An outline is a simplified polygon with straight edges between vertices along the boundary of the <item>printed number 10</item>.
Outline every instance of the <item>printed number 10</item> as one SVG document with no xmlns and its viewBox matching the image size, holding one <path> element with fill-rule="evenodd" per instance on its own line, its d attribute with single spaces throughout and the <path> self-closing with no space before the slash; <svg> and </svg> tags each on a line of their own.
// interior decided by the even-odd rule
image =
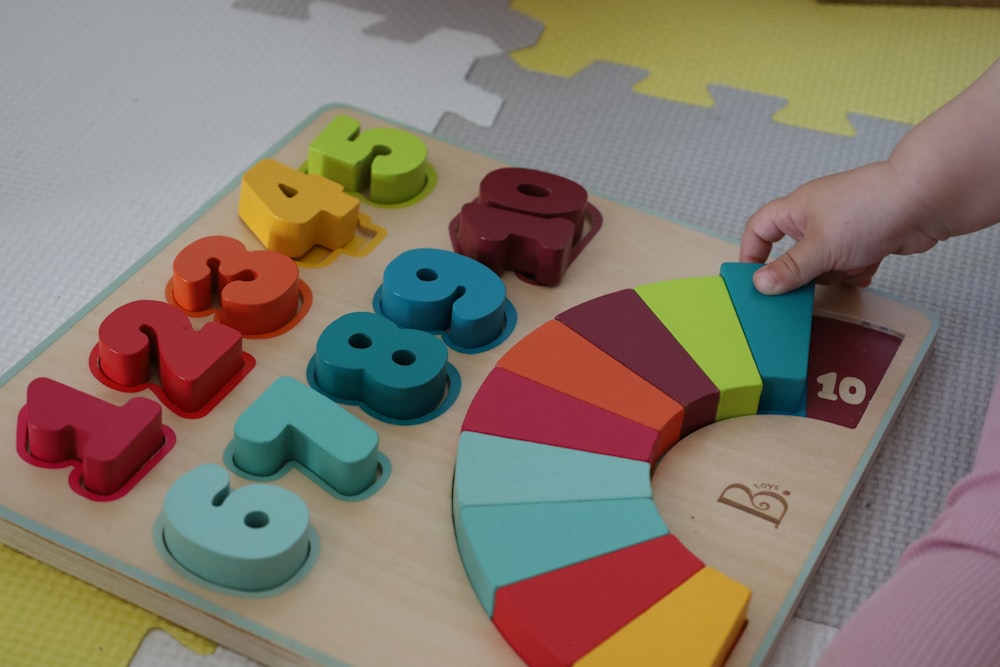
<svg viewBox="0 0 1000 667">
<path fill-rule="evenodd" d="M 817 381 L 821 384 L 821 388 L 817 395 L 820 398 L 833 401 L 840 400 L 851 405 L 859 405 L 865 400 L 867 392 L 864 382 L 858 378 L 849 376 L 842 378 L 838 385 L 836 372 L 830 372 L 817 377 Z"/>
</svg>

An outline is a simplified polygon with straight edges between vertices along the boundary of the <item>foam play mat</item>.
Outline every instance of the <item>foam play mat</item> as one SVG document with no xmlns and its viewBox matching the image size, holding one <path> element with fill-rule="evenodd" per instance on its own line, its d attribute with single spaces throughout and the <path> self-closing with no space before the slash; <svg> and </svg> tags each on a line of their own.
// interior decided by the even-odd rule
<svg viewBox="0 0 1000 667">
<path fill-rule="evenodd" d="M 674 0 L 652 4 L 638 0 L 609 4 L 568 5 L 554 0 L 515 0 L 511 6 L 540 21 L 547 27 L 536 45 L 511 54 L 522 67 L 568 77 L 599 59 L 641 68 L 649 74 L 634 87 L 638 93 L 704 106 L 712 105 L 707 85 L 714 84 L 786 98 L 789 103 L 773 116 L 778 122 L 840 134 L 854 134 L 848 112 L 914 124 L 959 92 L 1000 56 L 996 35 L 1000 30 L 1000 13 L 993 9 L 938 7 L 863 6 L 819 3 L 809 0 L 767 0 L 762 2 Z"/>
</svg>

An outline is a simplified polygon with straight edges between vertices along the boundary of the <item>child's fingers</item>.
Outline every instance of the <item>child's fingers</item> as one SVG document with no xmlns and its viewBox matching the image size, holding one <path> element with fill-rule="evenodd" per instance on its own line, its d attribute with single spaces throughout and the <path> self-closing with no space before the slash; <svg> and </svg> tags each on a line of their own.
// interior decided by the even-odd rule
<svg viewBox="0 0 1000 667">
<path fill-rule="evenodd" d="M 819 244 L 807 238 L 796 244 L 785 253 L 769 264 L 757 271 L 754 276 L 754 284 L 758 291 L 764 294 L 774 295 L 786 293 L 813 281 L 827 270 L 824 261 L 824 256 Z"/>
</svg>

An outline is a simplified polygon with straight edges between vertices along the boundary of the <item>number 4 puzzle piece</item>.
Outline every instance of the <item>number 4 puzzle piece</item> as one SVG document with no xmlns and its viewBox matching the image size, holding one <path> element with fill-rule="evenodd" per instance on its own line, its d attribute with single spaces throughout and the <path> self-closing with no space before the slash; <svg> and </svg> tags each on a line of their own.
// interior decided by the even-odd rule
<svg viewBox="0 0 1000 667">
<path fill-rule="evenodd" d="M 28 386 L 25 404 L 18 416 L 17 450 L 25 461 L 39 467 L 75 466 L 68 484 L 77 493 L 93 500 L 112 500 L 123 496 L 172 448 L 175 438 L 173 431 L 161 423 L 162 410 L 156 402 L 140 397 L 134 398 L 120 407 L 53 380 L 44 377 L 33 380 Z"/>
</svg>

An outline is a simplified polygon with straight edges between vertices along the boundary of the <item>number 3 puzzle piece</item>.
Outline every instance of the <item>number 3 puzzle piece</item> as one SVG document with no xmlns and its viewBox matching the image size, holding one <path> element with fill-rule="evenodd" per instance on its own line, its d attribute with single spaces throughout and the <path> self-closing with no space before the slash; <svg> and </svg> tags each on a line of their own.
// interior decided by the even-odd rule
<svg viewBox="0 0 1000 667">
<path fill-rule="evenodd" d="M 120 407 L 53 380 L 42 377 L 34 380 L 28 385 L 25 404 L 18 415 L 17 447 L 19 455 L 27 462 L 40 467 L 75 466 L 68 484 L 77 493 L 94 500 L 113 500 L 127 493 L 173 446 L 175 439 L 173 431 L 162 424 L 160 404 L 138 396 Z"/>
<path fill-rule="evenodd" d="M 195 576 L 212 584 L 242 591 L 257 592 L 277 588 L 301 574 L 309 559 L 312 544 L 308 508 L 296 494 L 277 485 L 255 484 L 231 491 L 228 472 L 222 466 L 205 464 L 190 471 L 176 480 L 167 493 L 161 518 L 162 534 L 158 537 L 174 562 Z"/>
<path fill-rule="evenodd" d="M 290 377 L 279 377 L 239 416 L 234 427 L 234 436 L 227 451 L 237 474 L 244 473 L 269 480 L 281 476 L 294 464 L 321 484 L 344 496 L 355 496 L 371 488 L 376 482 L 379 461 L 377 432 L 342 407 L 308 386 Z"/>
<path fill-rule="evenodd" d="M 374 309 L 402 327 L 431 332 L 446 332 L 449 344 L 464 351 L 477 351 L 500 344 L 512 330 L 516 319 L 516 314 L 506 297 L 506 288 L 502 280 L 486 266 L 466 256 L 434 248 L 418 248 L 403 252 L 388 264 L 383 275 L 383 283 L 375 297 Z"/>
<path fill-rule="evenodd" d="M 242 352 L 242 338 L 239 331 L 211 321 L 195 332 L 184 312 L 166 302 L 141 300 L 123 305 L 107 316 L 99 327 L 99 341 L 91 357 L 91 367 L 95 377 L 113 388 L 124 391 L 137 391 L 150 386 L 171 410 L 183 414 L 207 411 L 231 389 L 253 366 L 253 358 Z M 159 371 L 159 387 L 150 385 L 151 367 L 155 362 Z"/>
<path fill-rule="evenodd" d="M 239 240 L 224 236 L 208 236 L 193 242 L 180 251 L 174 259 L 170 290 L 173 301 L 187 313 L 197 313 L 212 309 L 213 293 L 218 292 L 220 299 L 220 312 L 216 320 L 247 335 L 260 335 L 278 331 L 304 315 L 310 302 L 304 300 L 301 313 L 299 308 L 300 286 L 298 265 L 287 256 L 267 250 L 249 251 Z"/>
</svg>

